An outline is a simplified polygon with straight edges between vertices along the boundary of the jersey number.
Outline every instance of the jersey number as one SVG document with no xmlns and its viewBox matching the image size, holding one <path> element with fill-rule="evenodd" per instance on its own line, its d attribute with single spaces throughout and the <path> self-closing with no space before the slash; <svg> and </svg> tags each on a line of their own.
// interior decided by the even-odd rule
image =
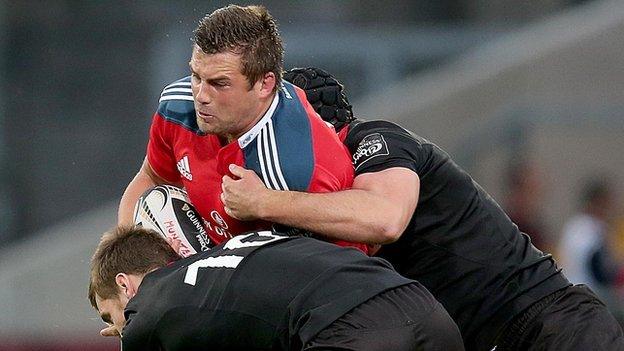
<svg viewBox="0 0 624 351">
<path fill-rule="evenodd" d="M 186 274 L 185 273 L 184 283 L 195 286 L 197 278 L 198 270 L 201 268 L 230 268 L 235 269 L 244 258 L 244 256 L 232 255 L 221 255 L 223 256 L 210 257 L 196 261 L 188 266 Z M 273 242 L 287 238 L 288 237 L 274 235 L 269 231 L 262 231 L 249 234 L 236 236 L 231 239 L 223 246 L 222 250 L 231 250 L 240 248 L 257 247 Z"/>
</svg>

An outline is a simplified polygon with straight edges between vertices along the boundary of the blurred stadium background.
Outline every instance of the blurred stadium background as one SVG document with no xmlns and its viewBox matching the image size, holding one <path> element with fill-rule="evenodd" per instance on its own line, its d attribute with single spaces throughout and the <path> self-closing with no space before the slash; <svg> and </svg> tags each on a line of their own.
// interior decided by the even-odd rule
<svg viewBox="0 0 624 351">
<path fill-rule="evenodd" d="M 565 222 L 578 211 L 582 184 L 588 180 L 609 179 L 613 200 L 608 216 L 610 244 L 617 260 L 624 260 L 623 240 L 624 137 L 624 1 L 518 0 L 291 1 L 262 1 L 279 23 L 286 49 L 285 67 L 315 65 L 329 70 L 345 83 L 359 117 L 391 119 L 444 147 L 489 193 L 516 215 L 543 250 L 565 257 L 558 245 Z M 0 1 L 0 292 L 0 350 L 115 350 L 119 344 L 114 340 L 105 340 L 97 334 L 103 325 L 86 300 L 89 258 L 102 232 L 115 224 L 117 200 L 144 157 L 148 128 L 162 86 L 187 74 L 191 33 L 200 17 L 231 1 Z M 610 285 L 598 286 L 618 316 L 622 316 L 620 288 Z"/>
</svg>

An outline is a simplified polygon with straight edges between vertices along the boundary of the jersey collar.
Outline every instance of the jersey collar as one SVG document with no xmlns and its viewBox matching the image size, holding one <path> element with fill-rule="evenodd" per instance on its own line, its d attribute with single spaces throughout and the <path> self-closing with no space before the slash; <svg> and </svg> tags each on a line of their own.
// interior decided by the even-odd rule
<svg viewBox="0 0 624 351">
<path fill-rule="evenodd" d="M 269 122 L 275 111 L 279 102 L 279 91 L 277 91 L 269 108 L 261 119 L 247 132 L 238 138 L 238 144 L 241 149 L 245 148 L 249 143 L 255 139 L 265 125 Z"/>
</svg>

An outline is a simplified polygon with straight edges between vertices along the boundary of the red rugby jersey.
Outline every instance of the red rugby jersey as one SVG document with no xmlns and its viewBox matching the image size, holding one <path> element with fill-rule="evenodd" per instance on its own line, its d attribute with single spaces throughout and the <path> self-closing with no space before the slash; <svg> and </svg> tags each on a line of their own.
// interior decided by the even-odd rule
<svg viewBox="0 0 624 351">
<path fill-rule="evenodd" d="M 349 153 L 334 131 L 316 114 L 306 99 L 302 90 L 286 82 L 282 85 L 267 112 L 255 126 L 236 141 L 224 146 L 220 144 L 218 137 L 201 132 L 197 125 L 189 76 L 167 86 L 161 95 L 159 107 L 153 118 L 147 152 L 149 164 L 158 175 L 169 182 L 182 182 L 193 204 L 206 223 L 210 239 L 216 244 L 244 232 L 270 228 L 270 223 L 259 221 L 239 221 L 227 215 L 220 199 L 222 175 L 229 174 L 228 167 L 232 163 L 255 171 L 269 189 L 309 192 L 329 192 L 351 188 L 354 173 Z M 334 240 L 339 245 L 356 247 L 367 253 L 366 245 Z"/>
</svg>

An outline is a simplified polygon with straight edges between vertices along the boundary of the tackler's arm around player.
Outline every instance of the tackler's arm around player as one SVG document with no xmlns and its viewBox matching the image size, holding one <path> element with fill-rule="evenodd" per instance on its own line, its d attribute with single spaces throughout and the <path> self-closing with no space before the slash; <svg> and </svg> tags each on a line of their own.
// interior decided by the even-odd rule
<svg viewBox="0 0 624 351">
<path fill-rule="evenodd" d="M 232 165 L 229 171 L 239 179 L 235 180 L 227 176 L 223 178 L 221 198 L 229 215 L 242 220 L 261 219 L 305 229 L 320 234 L 329 238 L 361 242 L 369 244 L 383 244 L 396 241 L 407 226 L 414 211 L 418 200 L 419 180 L 418 175 L 412 171 L 401 167 L 396 167 L 373 173 L 366 173 L 356 177 L 352 189 L 330 193 L 307 193 L 291 191 L 277 191 L 266 188 L 255 173 L 238 166 Z"/>
</svg>

